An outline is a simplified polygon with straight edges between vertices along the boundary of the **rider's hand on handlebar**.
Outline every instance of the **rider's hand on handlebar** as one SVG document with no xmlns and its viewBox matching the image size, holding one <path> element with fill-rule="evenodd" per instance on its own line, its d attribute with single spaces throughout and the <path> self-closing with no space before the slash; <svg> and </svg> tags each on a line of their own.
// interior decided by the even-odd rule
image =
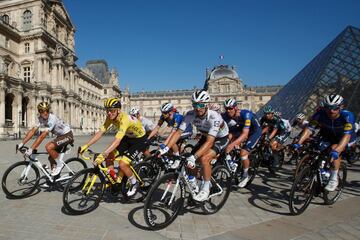
<svg viewBox="0 0 360 240">
<path fill-rule="evenodd" d="M 190 155 L 190 156 L 186 158 L 187 162 L 187 166 L 191 169 L 194 169 L 195 167 L 196 157 L 195 159 L 194 155 Z"/>
<path fill-rule="evenodd" d="M 292 146 L 295 151 L 298 151 L 301 147 L 302 145 L 298 143 L 294 143 Z"/>
<path fill-rule="evenodd" d="M 89 145 L 87 144 L 84 145 L 79 148 L 79 153 L 82 154 L 88 149 Z"/>
<path fill-rule="evenodd" d="M 33 152 L 32 148 L 29 148 L 29 150 L 28 148 L 24 154 L 25 157 L 27 157 L 31 156 Z"/>
<path fill-rule="evenodd" d="M 105 158 L 103 154 L 99 154 L 93 162 L 93 164 L 97 166 L 98 165 L 100 165 L 104 160 L 105 162 Z"/>
</svg>

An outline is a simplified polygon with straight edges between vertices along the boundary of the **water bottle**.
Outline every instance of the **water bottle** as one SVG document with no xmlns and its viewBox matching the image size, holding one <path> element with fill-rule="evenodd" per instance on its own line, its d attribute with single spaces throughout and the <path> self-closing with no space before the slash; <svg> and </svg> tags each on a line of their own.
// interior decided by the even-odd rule
<svg viewBox="0 0 360 240">
<path fill-rule="evenodd" d="M 111 177 L 112 177 L 115 182 L 117 178 L 116 173 L 114 169 L 108 169 L 107 171 Z"/>
<path fill-rule="evenodd" d="M 232 160 L 229 160 L 229 162 L 230 170 L 234 172 L 236 169 L 238 165 L 237 164 L 234 160 L 230 159 Z"/>
</svg>

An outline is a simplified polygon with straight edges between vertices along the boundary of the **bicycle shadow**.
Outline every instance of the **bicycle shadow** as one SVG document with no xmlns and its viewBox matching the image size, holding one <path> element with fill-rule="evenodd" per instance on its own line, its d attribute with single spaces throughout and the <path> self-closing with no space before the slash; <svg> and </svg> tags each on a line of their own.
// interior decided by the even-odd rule
<svg viewBox="0 0 360 240">
<path fill-rule="evenodd" d="M 345 184 L 344 193 L 349 194 L 355 196 L 360 196 L 360 181 L 358 180 L 353 180 L 349 182 L 348 182 Z"/>
</svg>

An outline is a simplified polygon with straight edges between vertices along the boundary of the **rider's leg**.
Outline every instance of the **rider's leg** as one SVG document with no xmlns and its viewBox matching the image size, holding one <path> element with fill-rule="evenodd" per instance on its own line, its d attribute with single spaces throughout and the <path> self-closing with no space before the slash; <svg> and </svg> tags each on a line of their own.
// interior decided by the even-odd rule
<svg viewBox="0 0 360 240">
<path fill-rule="evenodd" d="M 179 146 L 176 144 L 174 144 L 171 148 L 173 152 L 174 157 L 175 156 L 179 156 L 180 155 L 179 152 Z"/>
<path fill-rule="evenodd" d="M 56 165 L 56 159 L 58 158 L 59 154 L 56 150 L 55 151 L 56 145 L 52 142 L 48 142 L 45 146 L 45 148 L 49 155 L 49 160 L 51 165 L 51 169 L 53 169 Z"/>
</svg>

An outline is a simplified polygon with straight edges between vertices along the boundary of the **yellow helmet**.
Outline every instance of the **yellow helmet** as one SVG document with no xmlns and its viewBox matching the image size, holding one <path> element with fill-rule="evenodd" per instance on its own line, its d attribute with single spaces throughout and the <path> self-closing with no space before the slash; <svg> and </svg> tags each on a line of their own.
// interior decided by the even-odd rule
<svg viewBox="0 0 360 240">
<path fill-rule="evenodd" d="M 110 98 L 104 101 L 104 107 L 108 109 L 115 108 L 113 109 L 117 108 L 121 109 L 121 104 L 120 99 L 116 98 Z"/>
<path fill-rule="evenodd" d="M 42 102 L 38 104 L 37 107 L 38 111 L 48 111 L 50 110 L 50 106 L 49 103 L 45 102 Z"/>
</svg>

